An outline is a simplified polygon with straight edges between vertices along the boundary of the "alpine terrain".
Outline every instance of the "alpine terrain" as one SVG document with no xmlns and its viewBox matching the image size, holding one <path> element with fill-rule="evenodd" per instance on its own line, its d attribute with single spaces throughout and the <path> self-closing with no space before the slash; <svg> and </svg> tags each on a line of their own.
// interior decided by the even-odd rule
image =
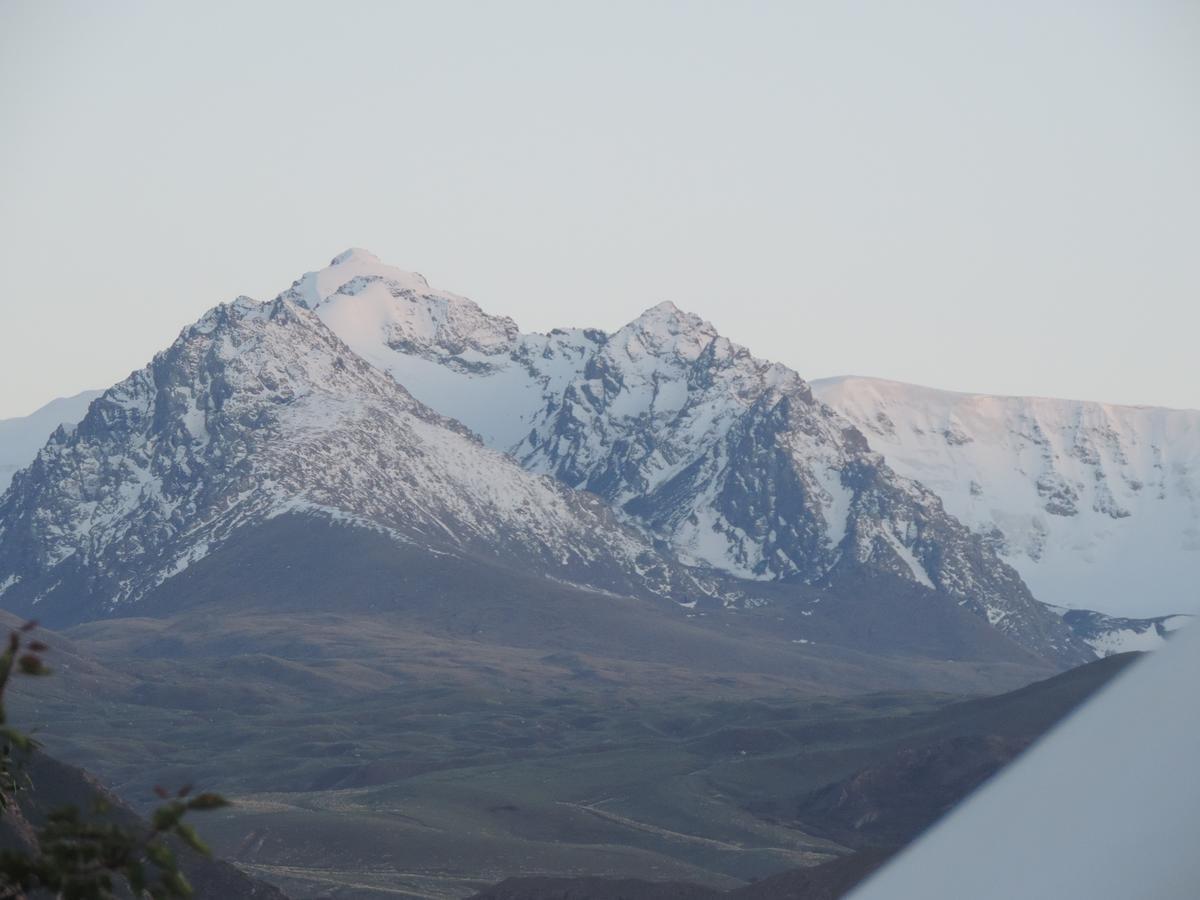
<svg viewBox="0 0 1200 900">
<path fill-rule="evenodd" d="M 29 464 L 54 430 L 61 425 L 72 426 L 83 418 L 91 401 L 100 395 L 101 391 L 85 391 L 75 395 L 54 400 L 27 416 L 0 420 L 0 492 L 7 488 L 15 472 Z"/>
<path fill-rule="evenodd" d="M 938 496 L 919 483 L 896 475 L 850 422 L 815 399 L 803 378 L 782 365 L 764 362 L 720 335 L 707 323 L 664 302 L 611 335 L 589 328 L 523 335 L 511 319 L 489 315 L 468 299 L 430 288 L 421 276 L 388 267 L 364 250 L 349 250 L 322 271 L 306 274 L 280 297 L 314 310 L 357 354 L 388 373 L 426 404 L 472 429 L 485 443 L 518 459 L 525 468 L 605 498 L 618 514 L 687 562 L 751 580 L 843 585 L 882 573 L 945 596 L 1025 645 L 1075 660 L 1087 652 L 1069 630 L 1035 601 L 1019 577 L 988 545 L 946 512 Z"/>
<path fill-rule="evenodd" d="M 1094 610 L 1119 620 L 1104 627 L 1111 636 L 1121 632 L 1125 649 L 1150 649 L 1163 633 L 1187 620 L 1163 614 L 1200 612 L 1196 575 L 1200 570 L 1200 411 L 1121 406 L 1065 400 L 961 394 L 876 379 L 849 377 L 813 382 L 814 393 L 853 422 L 894 469 L 931 487 L 955 516 L 987 539 L 1018 572 L 1040 600 L 1065 608 Z M 1095 632 L 1099 619 L 1080 613 L 1073 620 Z"/>
<path fill-rule="evenodd" d="M 602 589 L 669 595 L 694 601 L 703 589 L 679 566 L 660 555 L 636 532 L 615 522 L 607 507 L 587 494 L 570 492 L 548 479 L 529 475 L 501 454 L 484 448 L 459 425 L 427 409 L 391 379 L 351 353 L 311 312 L 283 298 L 265 304 L 242 298 L 209 312 L 147 366 L 96 399 L 78 426 L 58 428 L 29 468 L 19 473 L 0 502 L 0 594 L 8 610 L 58 623 L 115 613 L 208 554 L 240 530 L 291 513 L 354 522 L 435 554 L 451 552 L 501 556 L 564 579 L 578 578 Z"/>
<path fill-rule="evenodd" d="M 819 623 L 838 618 L 837 596 L 882 608 L 924 601 L 927 630 L 963 630 L 963 614 L 1041 658 L 1068 665 L 1130 644 L 1113 633 L 1159 636 L 1175 621 L 1133 619 L 1110 627 L 1094 617 L 1085 635 L 1041 599 L 1076 608 L 1103 608 L 1086 596 L 1065 597 L 1027 561 L 1056 556 L 1037 545 L 1038 522 L 1001 538 L 937 471 L 919 470 L 878 440 L 879 420 L 826 403 L 790 368 L 758 359 L 699 318 L 664 302 L 612 334 L 588 328 L 532 334 L 361 250 L 349 250 L 264 305 L 243 297 L 208 313 L 148 366 L 97 398 L 78 425 L 60 427 L 0 502 L 0 596 L 8 608 L 58 621 L 112 613 L 135 603 L 249 526 L 296 513 L 335 518 L 437 553 L 481 555 L 582 588 L 675 601 L 691 612 L 779 605 Z M 1123 473 L 1117 494 L 1100 478 L 1086 498 L 1111 521 L 1120 521 L 1127 492 L 1176 496 L 1174 507 L 1191 509 L 1179 463 L 1167 456 L 1158 482 Z M 1034 479 L 1042 507 L 1065 513 L 1078 482 L 1061 474 Z M 1180 418 L 1142 455 L 1153 462 L 1187 420 Z M 1081 437 L 1074 458 L 1085 466 L 1107 457 Z M 991 434 L 946 446 L 990 446 Z M 839 638 L 818 628 L 805 639 Z M 1155 596 L 1144 611 L 1163 612 Z"/>
<path fill-rule="evenodd" d="M 209 819 L 214 848 L 250 874 L 298 896 L 464 898 L 512 876 L 506 891 L 559 890 L 558 878 L 583 874 L 673 881 L 701 891 L 740 891 L 761 878 L 764 898 L 795 884 L 848 884 L 956 801 L 1130 660 L 1095 657 L 1159 641 L 1183 620 L 1149 600 L 1136 610 L 1040 593 L 1014 529 L 1004 539 L 958 502 L 955 477 L 915 471 L 852 409 L 848 416 L 788 367 L 758 359 L 698 317 L 661 303 L 612 333 L 584 328 L 537 334 L 354 249 L 265 302 L 242 297 L 213 308 L 128 378 L 98 394 L 0 425 L 18 470 L 0 497 L 0 602 L 8 628 L 39 619 L 57 677 L 15 687 L 13 716 L 36 725 L 48 754 L 91 771 L 124 797 L 148 797 L 150 785 L 198 782 L 232 796 L 235 806 Z M 1161 447 L 1161 478 L 1105 467 L 1116 521 L 1190 508 L 1188 430 L 1170 424 L 1155 438 L 1139 419 L 1119 444 L 1133 466 L 1135 440 Z M 1056 501 L 1099 525 L 1100 478 L 1072 468 Z M 1014 484 L 1042 473 L 1024 456 L 1010 466 Z M 1006 444 L 982 426 L 962 447 Z M 1083 557 L 1043 553 L 1065 573 Z M 1172 498 L 1134 506 L 1126 494 Z"/>
</svg>

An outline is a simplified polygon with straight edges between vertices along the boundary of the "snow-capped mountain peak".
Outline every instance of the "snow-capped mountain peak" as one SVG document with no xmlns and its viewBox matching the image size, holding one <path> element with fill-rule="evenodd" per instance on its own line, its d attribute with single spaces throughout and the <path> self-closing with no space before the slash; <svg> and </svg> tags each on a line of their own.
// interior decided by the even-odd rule
<svg viewBox="0 0 1200 900">
<path fill-rule="evenodd" d="M 358 524 L 436 553 L 482 554 L 564 580 L 627 593 L 669 596 L 680 589 L 695 597 L 705 593 L 679 566 L 657 553 L 639 533 L 619 523 L 603 503 L 526 472 L 504 454 L 483 447 L 460 425 L 419 404 L 401 385 L 352 352 L 314 312 L 282 295 L 264 304 L 243 297 L 210 310 L 149 364 L 96 399 L 77 428 L 58 430 L 0 501 L 0 595 L 8 608 L 66 621 L 83 610 L 104 613 L 140 598 L 244 529 L 281 515 L 300 511 Z"/>
<path fill-rule="evenodd" d="M 1020 573 L 1040 599 L 1063 607 L 1093 609 L 1121 618 L 1200 612 L 1200 412 L 1031 397 L 1013 397 L 957 393 L 873 378 L 845 377 L 813 382 L 815 394 L 855 423 L 892 468 L 936 491 L 950 512 L 986 538 Z"/>
<path fill-rule="evenodd" d="M 330 262 L 330 266 L 340 266 L 349 263 L 354 263 L 384 267 L 382 261 L 374 254 L 363 248 L 351 247 L 335 256 Z"/>
<path fill-rule="evenodd" d="M 658 356 L 674 355 L 686 360 L 695 360 L 718 335 L 714 326 L 697 315 L 681 310 L 672 301 L 664 301 L 648 309 L 630 323 L 611 336 L 610 343 L 615 346 L 623 346 L 633 358 L 643 352 Z"/>
<path fill-rule="evenodd" d="M 230 535 L 235 525 L 294 509 L 330 509 L 419 541 L 436 539 L 479 549 L 503 547 L 551 572 L 582 571 L 588 583 L 641 591 L 649 581 L 742 582 L 723 598 L 735 605 L 755 603 L 793 584 L 891 597 L 892 585 L 991 626 L 1038 656 L 1074 663 L 1091 652 L 1054 611 L 1037 602 L 989 534 L 972 533 L 938 481 L 912 480 L 867 442 L 899 428 L 887 413 L 846 417 L 819 400 L 800 375 L 722 337 L 709 322 L 664 301 L 618 330 L 569 329 L 533 334 L 362 250 L 351 249 L 263 305 L 244 297 L 208 312 L 147 368 L 102 396 L 76 430 L 58 432 L 2 502 L 0 540 L 23 584 L 6 588 L 33 602 L 98 564 L 116 579 L 86 589 L 117 601 L 144 593 L 152 579 L 166 577 Z M 949 447 L 983 446 L 990 438 L 965 407 L 930 429 Z M 1061 451 L 1080 461 L 1108 453 L 1109 437 L 1093 432 Z M 1044 503 L 1084 497 L 1079 484 L 1043 481 Z M 153 544 L 156 564 L 134 561 Z M 1110 518 L 1125 506 L 1112 488 Z M 713 572 L 685 573 L 672 559 Z M 1173 489 L 1181 474 L 1173 462 L 1168 486 Z M 412 493 L 431 485 L 436 501 Z"/>
<path fill-rule="evenodd" d="M 402 346 L 423 354 L 461 353 L 471 351 L 485 355 L 507 348 L 518 332 L 512 319 L 489 316 L 467 298 L 430 288 L 424 276 L 385 265 L 367 251 L 351 248 L 333 259 L 328 268 L 305 274 L 281 295 L 315 311 L 352 345 L 381 340 L 386 346 Z"/>
<path fill-rule="evenodd" d="M 103 392 L 85 391 L 69 397 L 59 398 L 48 403 L 29 415 L 0 421 L 0 495 L 5 490 L 14 474 L 30 463 L 51 434 L 59 427 L 73 428 L 84 415 L 91 402 Z"/>
<path fill-rule="evenodd" d="M 356 278 L 380 278 L 413 291 L 424 291 L 429 289 L 428 283 L 422 275 L 385 264 L 375 255 L 361 248 L 350 248 L 334 257 L 326 268 L 305 273 L 285 294 L 302 305 L 312 308 L 339 290 L 342 286 Z"/>
<path fill-rule="evenodd" d="M 546 335 L 521 333 L 511 319 L 488 314 L 465 298 L 431 288 L 353 251 L 343 262 L 303 277 L 286 295 L 309 307 L 361 357 L 389 374 L 422 402 L 472 429 L 488 446 L 511 453 L 525 468 L 604 497 L 623 518 L 689 562 L 755 580 L 791 579 L 816 584 L 851 569 L 885 573 L 946 594 L 1019 641 L 1077 660 L 1082 652 L 1056 615 L 1037 607 L 1017 575 L 947 513 L 932 493 L 893 474 L 849 422 L 818 402 L 797 372 L 760 359 L 719 334 L 711 324 L 664 301 L 611 334 L 590 330 L 558 330 Z"/>
</svg>

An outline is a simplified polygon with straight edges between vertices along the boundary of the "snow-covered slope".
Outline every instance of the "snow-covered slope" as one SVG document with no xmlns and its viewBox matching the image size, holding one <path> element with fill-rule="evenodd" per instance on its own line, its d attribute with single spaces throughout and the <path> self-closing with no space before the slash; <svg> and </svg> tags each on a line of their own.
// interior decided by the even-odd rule
<svg viewBox="0 0 1200 900">
<path fill-rule="evenodd" d="M 1192 623 L 1195 617 L 1191 615 L 1176 615 L 1148 618 L 1130 618 L 1114 617 L 1090 610 L 1070 610 L 1059 607 L 1051 607 L 1062 616 L 1070 628 L 1101 656 L 1105 656 L 1134 651 L 1145 652 L 1159 649 L 1165 644 L 1172 633 Z"/>
<path fill-rule="evenodd" d="M 950 512 L 988 539 L 1019 572 L 1040 600 L 1064 607 L 1092 609 L 1124 618 L 1200 612 L 1200 411 L 1121 406 L 1063 400 L 960 394 L 870 378 L 848 377 L 813 382 L 814 393 L 855 423 L 893 469 L 928 486 L 939 495 Z"/>
<path fill-rule="evenodd" d="M 0 494 L 6 489 L 14 473 L 31 462 L 39 449 L 44 445 L 52 432 L 61 425 L 73 425 L 82 419 L 91 401 L 100 395 L 101 391 L 86 391 L 75 395 L 54 400 L 27 416 L 0 420 Z"/>
<path fill-rule="evenodd" d="M 618 523 L 598 499 L 566 490 L 551 479 L 527 473 L 506 456 L 482 446 L 459 425 L 425 408 L 392 379 L 357 357 L 311 312 L 285 298 L 264 304 L 243 298 L 210 311 L 147 366 L 100 396 L 75 428 L 58 430 L 0 500 L 0 596 L 8 610 L 59 620 L 109 611 L 141 596 L 230 538 L 239 528 L 288 512 L 310 512 L 375 529 L 436 552 L 479 554 L 566 580 L 625 593 L 655 593 L 683 599 L 699 590 L 681 569 L 654 551 L 638 533 Z"/>
<path fill-rule="evenodd" d="M 519 443 L 533 425 L 541 408 L 558 396 L 579 373 L 605 335 L 597 331 L 554 332 L 550 335 L 522 335 L 512 319 L 487 315 L 471 300 L 430 287 L 422 276 L 385 265 L 365 250 L 351 249 L 335 258 L 326 269 L 306 274 L 281 295 L 311 309 L 360 356 L 387 373 L 432 408 L 467 425 L 491 447 L 507 451 Z"/>
<path fill-rule="evenodd" d="M 692 564 L 710 566 L 743 578 L 819 583 L 883 572 L 948 596 L 1024 645 L 1077 661 L 1086 650 L 1054 615 L 1035 602 L 1020 579 L 987 545 L 945 512 L 935 493 L 892 472 L 849 422 L 814 399 L 806 383 L 788 368 L 760 360 L 715 332 L 711 325 L 665 302 L 610 336 L 597 330 L 557 330 L 547 335 L 522 334 L 510 319 L 489 315 L 465 298 L 430 288 L 422 277 L 387 266 L 366 251 L 350 250 L 325 269 L 304 276 L 280 296 L 312 310 L 359 355 L 391 375 L 427 405 L 464 423 L 492 447 L 507 451 L 533 472 L 552 474 L 566 485 L 601 495 L 623 516 Z"/>
<path fill-rule="evenodd" d="M 588 328 L 532 334 L 359 249 L 300 279 L 268 306 L 244 299 L 211 312 L 144 370 L 99 398 L 78 428 L 60 430 L 0 504 L 0 591 L 7 606 L 70 590 L 109 604 L 135 598 L 249 522 L 299 508 L 332 511 L 411 540 L 497 554 L 551 575 L 624 592 L 716 597 L 739 606 L 782 597 L 781 586 L 811 585 L 871 597 L 936 595 L 1041 656 L 1064 662 L 1162 636 L 1166 612 L 1187 611 L 1197 546 L 1197 414 L 956 395 L 850 379 L 810 385 L 785 366 L 759 360 L 696 316 L 662 303 L 612 334 Z M 1072 623 L 1037 601 L 1008 559 L 1022 571 L 1042 600 L 1125 615 Z M 883 585 L 889 578 L 907 585 L 897 593 Z M 1145 612 L 1161 619 L 1126 621 Z"/>
</svg>

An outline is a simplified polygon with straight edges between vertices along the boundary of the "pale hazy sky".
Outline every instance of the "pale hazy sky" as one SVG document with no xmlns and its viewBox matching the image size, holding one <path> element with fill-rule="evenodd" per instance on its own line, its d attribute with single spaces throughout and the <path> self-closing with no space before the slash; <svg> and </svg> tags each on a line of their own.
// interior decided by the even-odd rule
<svg viewBox="0 0 1200 900">
<path fill-rule="evenodd" d="M 854 372 L 965 390 L 1037 394 L 1200 408 L 1200 3 L 1151 0 L 923 3 L 246 3 L 0 2 L 0 417 L 24 414 L 54 396 L 111 384 L 145 362 L 208 307 L 243 293 L 266 299 L 348 246 L 362 246 L 533 330 L 573 324 L 614 328 L 664 298 L 703 315 L 730 337 L 811 377 Z"/>
</svg>

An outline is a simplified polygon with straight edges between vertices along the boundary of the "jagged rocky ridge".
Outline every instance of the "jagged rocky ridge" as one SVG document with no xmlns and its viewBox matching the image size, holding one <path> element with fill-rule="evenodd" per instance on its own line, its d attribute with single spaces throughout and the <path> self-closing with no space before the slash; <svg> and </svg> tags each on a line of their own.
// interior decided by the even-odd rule
<svg viewBox="0 0 1200 900">
<path fill-rule="evenodd" d="M 466 298 L 430 288 L 422 277 L 386 266 L 366 251 L 352 250 L 298 281 L 280 297 L 312 310 L 360 356 L 388 373 L 432 408 L 465 424 L 490 446 L 513 455 L 528 471 L 551 474 L 570 487 L 592 492 L 682 560 L 749 579 L 827 584 L 884 572 L 948 596 L 1027 648 L 1075 663 L 1091 654 L 1058 617 L 1035 601 L 1017 573 L 989 545 L 945 511 L 940 498 L 919 483 L 896 475 L 853 424 L 817 400 L 800 375 L 781 365 L 759 360 L 699 319 L 665 302 L 611 335 L 590 328 L 523 335 L 511 319 L 488 315 Z"/>
<path fill-rule="evenodd" d="M 1039 599 L 1062 607 L 1093 609 L 1118 618 L 1200 612 L 1200 411 L 1124 406 L 1077 401 L 955 393 L 871 378 L 847 377 L 813 382 L 814 393 L 852 421 L 895 470 L 936 490 L 950 512 L 990 542 L 1020 573 Z"/>
<path fill-rule="evenodd" d="M 361 360 L 310 311 L 285 298 L 263 304 L 244 298 L 210 311 L 148 365 L 96 399 L 76 428 L 60 427 L 0 500 L 0 594 L 7 609 L 53 622 L 104 614 L 139 598 L 231 537 L 239 528 L 286 513 L 309 513 L 360 524 L 437 553 L 481 554 L 600 589 L 692 601 L 709 596 L 709 588 L 651 547 L 637 531 L 619 524 L 602 501 L 524 471 L 506 456 L 484 447 L 459 424 L 426 408 L 393 380 Z"/>
<path fill-rule="evenodd" d="M 48 436 L 60 425 L 72 427 L 84 416 L 91 401 L 100 395 L 102 391 L 85 391 L 78 394 L 53 400 L 29 415 L 0 421 L 0 494 L 6 489 L 15 473 L 29 464 L 46 441 Z"/>
<path fill-rule="evenodd" d="M 1035 654 L 1071 665 L 1092 653 L 1054 611 L 1044 608 L 988 542 L 964 527 L 923 484 L 897 475 L 850 422 L 816 399 L 807 383 L 785 366 L 758 360 L 698 318 L 662 303 L 612 335 L 589 328 L 523 335 L 513 323 L 356 249 L 302 278 L 269 305 L 242 298 L 209 313 L 147 367 L 98 398 L 77 428 L 62 427 L 0 502 L 0 597 L 8 608 L 45 613 L 70 595 L 98 614 L 136 600 L 248 524 L 295 511 L 340 517 L 443 552 L 484 553 L 564 580 L 606 590 L 730 606 L 780 602 L 780 591 L 755 589 L 766 582 L 876 591 L 884 604 L 890 593 L 872 580 L 884 575 L 948 598 Z"/>
<path fill-rule="evenodd" d="M 1092 610 L 1076 609 L 1070 610 L 1059 607 L 1050 607 L 1062 616 L 1065 623 L 1081 639 L 1094 649 L 1097 656 L 1104 657 L 1132 651 L 1149 651 L 1161 648 L 1175 631 L 1191 623 L 1193 615 L 1176 615 L 1146 618 L 1113 617 Z"/>
</svg>

